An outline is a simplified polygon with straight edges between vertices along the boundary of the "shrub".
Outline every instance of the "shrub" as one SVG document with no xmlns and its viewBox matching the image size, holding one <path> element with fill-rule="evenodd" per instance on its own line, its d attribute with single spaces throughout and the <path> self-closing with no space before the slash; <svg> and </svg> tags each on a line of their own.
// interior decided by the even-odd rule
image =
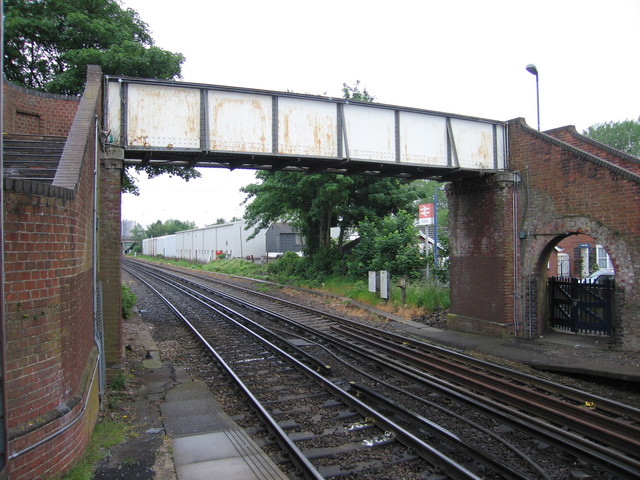
<svg viewBox="0 0 640 480">
<path fill-rule="evenodd" d="M 280 258 L 267 264 L 267 272 L 271 275 L 278 277 L 284 277 L 303 276 L 305 272 L 305 260 L 294 252 L 287 252 Z"/>
<path fill-rule="evenodd" d="M 126 319 L 132 315 L 133 307 L 135 306 L 137 299 L 136 295 L 128 285 L 123 282 L 121 287 L 122 305 L 122 317 Z"/>
</svg>

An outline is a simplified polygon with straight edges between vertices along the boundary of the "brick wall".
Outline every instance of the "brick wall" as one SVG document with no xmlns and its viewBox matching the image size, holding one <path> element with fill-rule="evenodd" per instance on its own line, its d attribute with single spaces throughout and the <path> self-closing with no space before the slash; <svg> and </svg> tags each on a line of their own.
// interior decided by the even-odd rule
<svg viewBox="0 0 640 480">
<path fill-rule="evenodd" d="M 124 158 L 124 153 L 122 149 L 107 149 L 102 156 L 100 172 L 100 219 L 99 232 L 100 258 L 99 273 L 103 291 L 103 298 L 108 299 L 104 302 L 103 311 L 105 334 L 105 352 L 107 365 L 110 370 L 109 374 L 117 374 L 123 366 L 124 355 L 122 335 L 121 294 L 121 271 L 120 267 L 121 253 L 121 198 L 120 189 Z"/>
<path fill-rule="evenodd" d="M 38 92 L 14 85 L 5 79 L 3 83 L 3 133 L 29 134 L 36 135 L 49 135 L 66 136 L 71 127 L 80 101 L 79 97 L 56 95 Z"/>
<path fill-rule="evenodd" d="M 520 171 L 529 195 L 521 196 L 522 230 L 526 235 L 521 246 L 524 253 L 522 272 L 526 282 L 536 286 L 525 304 L 530 305 L 531 315 L 524 312 L 523 323 L 532 322 L 537 316 L 536 334 L 542 333 L 546 325 L 546 290 L 544 286 L 545 271 L 551 248 L 570 235 L 586 234 L 604 247 L 611 257 L 616 273 L 617 299 L 614 327 L 616 340 L 624 349 L 640 350 L 640 281 L 640 196 L 640 175 L 633 172 L 634 158 L 579 136 L 575 131 L 568 135 L 565 128 L 553 131 L 548 135 L 529 128 L 520 118 L 511 122 L 509 127 L 510 149 L 510 168 Z"/>
<path fill-rule="evenodd" d="M 450 228 L 451 313 L 448 318 L 449 327 L 457 330 L 498 335 L 513 334 L 513 257 L 514 253 L 513 234 L 513 174 L 506 172 L 450 184 L 448 189 Z"/>
<path fill-rule="evenodd" d="M 99 69 L 92 68 L 81 105 L 62 97 L 57 105 L 52 98 L 36 94 L 32 105 L 39 105 L 47 134 L 66 135 L 84 138 L 82 144 L 65 151 L 67 165 L 75 164 L 76 179 L 72 188 L 6 179 L 4 186 L 5 285 L 5 318 L 6 370 L 5 374 L 6 414 L 9 442 L 9 479 L 19 479 L 51 477 L 65 471 L 82 453 L 97 418 L 98 404 L 97 348 L 94 342 L 93 285 L 93 210 L 94 116 L 99 113 L 101 76 Z M 19 96 L 18 101 L 5 98 L 8 105 L 27 104 L 25 91 L 5 86 L 5 94 Z M 77 115 L 71 123 L 62 112 L 67 106 L 74 114 L 84 108 L 84 115 Z M 60 433 L 36 448 L 30 448 L 53 433 Z M 53 118 L 60 119 L 55 130 Z"/>
<path fill-rule="evenodd" d="M 637 172 L 638 160 L 580 136 L 570 128 L 541 133 L 528 127 L 520 118 L 509 122 L 510 172 L 455 182 L 448 189 L 451 227 L 451 307 L 448 322 L 453 329 L 504 335 L 505 328 L 520 336 L 535 337 L 546 331 L 548 311 L 546 289 L 548 264 L 555 246 L 564 239 L 586 234 L 604 247 L 611 257 L 616 272 L 615 341 L 626 350 L 640 350 L 640 195 L 640 176 Z M 521 180 L 509 182 L 510 176 Z"/>
<path fill-rule="evenodd" d="M 568 126 L 544 132 L 559 140 L 600 158 L 614 163 L 619 166 L 635 173 L 640 174 L 640 159 L 616 150 L 595 141 L 589 138 L 579 134 L 573 126 Z"/>
</svg>

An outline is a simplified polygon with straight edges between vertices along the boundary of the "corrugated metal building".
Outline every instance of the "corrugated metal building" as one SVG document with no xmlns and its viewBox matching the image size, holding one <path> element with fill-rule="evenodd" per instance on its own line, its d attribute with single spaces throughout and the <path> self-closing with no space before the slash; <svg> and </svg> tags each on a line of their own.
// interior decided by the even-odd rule
<svg viewBox="0 0 640 480">
<path fill-rule="evenodd" d="M 252 230 L 245 230 L 245 221 L 234 222 L 178 232 L 174 235 L 145 239 L 142 246 L 144 255 L 180 258 L 204 262 L 209 262 L 223 255 L 227 258 L 259 258 L 267 256 L 267 254 L 282 253 L 290 251 L 298 252 L 302 250 L 303 244 L 300 235 L 294 232 L 290 225 L 281 223 L 272 225 L 269 229 L 260 231 L 255 237 L 249 240 Z"/>
</svg>

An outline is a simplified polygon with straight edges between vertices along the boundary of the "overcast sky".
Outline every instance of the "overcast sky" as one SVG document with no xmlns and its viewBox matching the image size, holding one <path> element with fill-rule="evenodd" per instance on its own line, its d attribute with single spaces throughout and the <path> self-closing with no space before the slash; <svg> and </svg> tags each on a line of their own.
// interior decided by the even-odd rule
<svg viewBox="0 0 640 480">
<path fill-rule="evenodd" d="M 121 0 L 124 8 L 133 8 L 148 25 L 157 46 L 187 56 L 182 69 L 183 81 L 342 97 L 342 82 L 352 85 L 358 80 L 378 102 L 505 121 L 522 116 L 532 128 L 537 127 L 535 77 L 526 71 L 527 64 L 536 64 L 539 74 L 541 130 L 573 124 L 580 131 L 596 123 L 637 119 L 640 115 L 640 0 L 436 0 L 380 2 L 353 0 L 306 1 L 302 0 Z M 254 172 L 201 169 L 205 178 L 185 182 L 176 178 L 140 179 L 141 196 L 123 195 L 123 219 L 136 220 L 145 227 L 156 220 L 175 219 L 194 222 L 200 227 L 222 218 L 242 217 L 244 210 L 240 187 L 254 182 Z"/>
</svg>

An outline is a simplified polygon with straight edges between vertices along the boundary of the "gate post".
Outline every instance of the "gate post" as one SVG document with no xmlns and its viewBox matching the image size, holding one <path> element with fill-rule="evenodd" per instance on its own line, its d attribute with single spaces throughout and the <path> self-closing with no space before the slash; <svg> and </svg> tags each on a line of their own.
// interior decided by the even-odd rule
<svg viewBox="0 0 640 480">
<path fill-rule="evenodd" d="M 107 147 L 106 151 L 102 152 L 100 170 L 99 221 L 98 225 L 99 253 L 99 280 L 102 284 L 103 298 L 104 343 L 106 364 L 108 371 L 107 376 L 111 378 L 122 371 L 124 358 L 121 305 L 121 250 L 120 246 L 121 230 L 121 178 L 124 166 L 124 152 L 122 148 Z"/>
</svg>

